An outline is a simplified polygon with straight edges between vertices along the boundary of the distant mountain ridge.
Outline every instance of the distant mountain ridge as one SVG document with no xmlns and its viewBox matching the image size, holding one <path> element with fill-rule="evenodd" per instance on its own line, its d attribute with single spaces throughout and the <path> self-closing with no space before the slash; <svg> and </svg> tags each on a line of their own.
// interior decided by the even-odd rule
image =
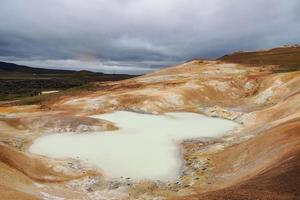
<svg viewBox="0 0 300 200">
<path fill-rule="evenodd" d="M 78 71 L 68 70 L 62 70 L 52 69 L 38 68 L 30 67 L 22 65 L 0 61 L 0 72 L 13 72 L 26 73 L 43 74 L 47 74 L 52 73 L 50 74 L 59 73 L 75 73 Z"/>
<path fill-rule="evenodd" d="M 296 68 L 300 69 L 300 45 L 285 45 L 285 46 L 273 48 L 272 49 L 253 51 L 242 51 L 222 56 L 222 57 L 218 58 L 218 60 L 236 63 L 246 64 L 257 65 L 278 65 L 282 68 Z"/>
</svg>

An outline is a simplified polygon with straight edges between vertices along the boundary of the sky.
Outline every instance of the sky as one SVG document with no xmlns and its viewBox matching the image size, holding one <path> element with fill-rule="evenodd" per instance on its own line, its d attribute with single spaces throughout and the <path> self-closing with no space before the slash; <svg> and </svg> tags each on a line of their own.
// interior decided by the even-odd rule
<svg viewBox="0 0 300 200">
<path fill-rule="evenodd" d="M 300 0 L 294 0 L 158 0 L 1 0 L 0 7 L 0 60 L 24 64 L 35 67 L 44 67 L 60 69 L 90 70 L 111 73 L 121 73 L 140 74 L 195 58 L 216 58 L 234 51 L 264 49 L 289 44 L 300 44 Z"/>
</svg>

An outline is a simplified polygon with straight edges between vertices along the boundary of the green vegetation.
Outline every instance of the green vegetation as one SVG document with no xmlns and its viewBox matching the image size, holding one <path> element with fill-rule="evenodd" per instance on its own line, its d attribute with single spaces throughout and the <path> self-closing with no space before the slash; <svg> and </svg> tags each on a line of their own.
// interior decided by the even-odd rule
<svg viewBox="0 0 300 200">
<path fill-rule="evenodd" d="M 94 91 L 98 89 L 100 87 L 98 87 L 93 83 L 88 83 L 80 86 L 67 89 L 60 91 L 56 93 L 47 94 L 35 96 L 23 97 L 18 99 L 18 101 L 12 103 L 15 105 L 24 105 L 41 104 L 44 102 L 49 101 L 54 98 L 56 98 L 62 96 L 69 96 L 67 95 L 73 96 L 77 94 L 82 93 L 88 91 Z"/>
<path fill-rule="evenodd" d="M 50 97 L 54 95 L 61 95 L 62 93 L 71 91 L 87 90 L 92 88 L 92 82 L 113 81 L 126 79 L 136 77 L 132 75 L 122 74 L 110 74 L 98 73 L 87 71 L 78 71 L 58 70 L 44 69 L 34 68 L 12 64 L 13 63 L 8 63 L 0 62 L 0 101 L 4 101 L 21 100 L 18 102 L 25 102 L 30 104 L 32 103 L 39 102 L 46 98 Z M 36 96 L 44 91 L 50 91 L 53 90 L 58 90 L 62 92 L 52 94 L 42 95 Z M 74 88 L 73 90 L 69 89 Z"/>
</svg>

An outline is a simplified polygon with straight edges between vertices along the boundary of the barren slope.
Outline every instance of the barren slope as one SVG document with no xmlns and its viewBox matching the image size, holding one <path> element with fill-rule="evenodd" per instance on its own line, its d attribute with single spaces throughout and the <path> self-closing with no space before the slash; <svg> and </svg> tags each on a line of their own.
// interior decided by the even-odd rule
<svg viewBox="0 0 300 200">
<path fill-rule="evenodd" d="M 115 82 L 97 84 L 97 90 L 70 96 L 60 96 L 35 106 L 0 107 L 0 148 L 0 173 L 5 175 L 0 180 L 1 187 L 10 189 L 0 191 L 3 195 L 23 195 L 23 199 L 28 199 L 30 195 L 42 199 L 53 198 L 78 199 L 155 199 L 224 199 L 296 199 L 299 195 L 299 165 L 300 140 L 299 136 L 300 120 L 300 72 L 273 73 L 274 65 L 257 65 L 252 67 L 220 61 L 193 60 L 193 61 L 157 71 L 137 78 Z M 56 160 L 31 154 L 26 151 L 34 139 L 42 135 L 60 132 L 77 132 L 111 130 L 116 128 L 111 122 L 88 118 L 89 115 L 110 112 L 115 110 L 126 110 L 156 114 L 175 111 L 187 111 L 201 113 L 205 115 L 230 119 L 242 124 L 240 128 L 221 138 L 206 140 L 191 140 L 182 142 L 184 165 L 178 182 L 165 182 L 155 181 L 135 182 L 130 180 L 118 181 L 110 181 L 104 180 L 99 169 L 77 160 Z"/>
<path fill-rule="evenodd" d="M 219 58 L 219 60 L 224 61 L 244 64 L 257 65 L 267 65 L 265 64 L 273 65 L 277 65 L 279 66 L 279 70 L 284 71 L 300 70 L 300 46 L 298 45 L 289 45 L 287 46 L 286 46 L 270 49 L 258 51 L 248 52 L 238 52 L 228 55 L 222 56 L 224 57 Z"/>
</svg>

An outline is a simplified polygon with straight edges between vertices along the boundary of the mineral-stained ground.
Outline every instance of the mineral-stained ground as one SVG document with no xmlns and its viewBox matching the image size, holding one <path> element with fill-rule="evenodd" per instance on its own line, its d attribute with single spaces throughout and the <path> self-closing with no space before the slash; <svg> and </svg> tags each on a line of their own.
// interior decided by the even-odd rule
<svg viewBox="0 0 300 200">
<path fill-rule="evenodd" d="M 95 90 L 68 95 L 56 96 L 38 105 L 3 105 L 0 110 L 0 199 L 53 199 L 57 200 L 70 199 L 88 199 L 92 200 L 109 199 L 164 199 L 177 200 L 222 199 L 299 199 L 300 195 L 300 72 L 296 70 L 279 72 L 276 65 L 262 65 L 240 64 L 223 61 L 194 60 L 135 78 L 115 82 L 95 83 Z M 108 121 L 90 118 L 91 115 L 111 112 L 117 110 L 125 110 L 137 112 L 157 114 L 176 111 L 183 111 L 200 113 L 210 116 L 233 120 L 241 124 L 239 128 L 222 137 L 215 139 L 196 139 L 181 142 L 184 165 L 177 181 L 165 182 L 160 180 L 139 182 L 126 178 L 115 180 L 108 180 L 103 177 L 103 172 L 94 166 L 76 159 L 54 159 L 29 153 L 28 148 L 36 138 L 47 134 L 69 132 L 78 133 L 117 129 L 115 125 Z"/>
</svg>

